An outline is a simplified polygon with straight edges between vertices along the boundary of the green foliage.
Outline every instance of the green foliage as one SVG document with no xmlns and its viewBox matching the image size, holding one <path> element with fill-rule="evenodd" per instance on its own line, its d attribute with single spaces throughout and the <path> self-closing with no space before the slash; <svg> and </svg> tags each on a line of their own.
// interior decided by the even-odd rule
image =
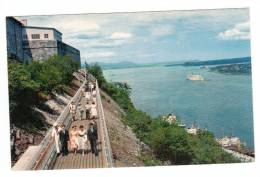
<svg viewBox="0 0 260 177">
<path fill-rule="evenodd" d="M 52 91 L 56 91 L 60 90 L 58 89 L 60 85 L 62 82 L 62 75 L 59 71 L 54 65 L 50 65 L 46 63 L 33 62 L 33 64 L 28 67 L 30 72 L 32 73 L 32 78 L 37 82 L 40 84 L 41 91 L 46 91 L 44 92 L 51 93 Z"/>
<path fill-rule="evenodd" d="M 85 64 L 85 66 L 89 73 L 91 73 L 97 80 L 100 88 L 103 88 L 106 83 L 105 77 L 104 77 L 102 69 L 96 62 L 95 64 L 94 64 L 90 66 L 87 64 Z"/>
<path fill-rule="evenodd" d="M 33 80 L 32 81 L 31 74 L 27 69 L 26 66 L 15 61 L 11 60 L 9 60 L 8 65 L 8 76 L 9 84 L 8 82 L 9 90 L 10 113 L 11 121 L 15 120 L 15 121 L 20 123 L 24 120 L 23 119 L 28 117 L 28 114 L 23 114 L 21 110 L 25 110 L 26 113 L 30 112 L 30 108 L 36 104 L 37 103 L 35 99 L 34 99 L 36 95 L 39 88 L 39 84 Z"/>
<path fill-rule="evenodd" d="M 62 92 L 71 81 L 73 76 L 72 77 L 72 73 L 78 69 L 79 65 L 76 61 L 68 57 L 53 56 L 49 59 L 44 61 L 34 61 L 28 64 L 23 64 L 11 59 L 8 59 L 9 94 L 10 100 L 10 109 L 11 123 L 18 125 L 22 125 L 26 126 L 27 123 L 31 124 L 38 123 L 37 126 L 40 127 L 43 125 L 39 121 L 35 121 L 36 114 L 33 107 L 40 104 L 40 100 L 39 96 L 41 93 L 45 94 L 50 95 L 54 92 Z"/>
<path fill-rule="evenodd" d="M 47 60 L 45 64 L 48 66 L 54 66 L 60 74 L 61 76 L 61 80 L 63 84 L 69 84 L 71 81 L 73 77 L 73 75 L 72 75 L 74 71 L 78 70 L 80 66 L 79 63 L 68 56 L 65 56 L 63 57 L 55 55 L 48 60 Z"/>
<path fill-rule="evenodd" d="M 162 161 L 169 161 L 173 164 L 198 164 L 221 163 L 225 163 L 238 162 L 238 160 L 233 158 L 230 154 L 224 152 L 215 140 L 214 136 L 211 132 L 202 130 L 199 132 L 197 136 L 192 136 L 187 133 L 185 129 L 180 127 L 176 124 L 171 125 L 165 121 L 163 121 L 161 117 L 152 118 L 144 112 L 137 110 L 134 106 L 130 98 L 131 90 L 130 86 L 126 83 L 111 82 L 107 82 L 104 77 L 101 67 L 96 64 L 90 66 L 88 65 L 88 70 L 93 76 L 97 78 L 100 86 L 103 90 L 113 98 L 126 113 L 126 115 L 123 119 L 123 122 L 129 125 L 133 130 L 139 139 L 151 147 L 155 156 L 149 156 L 145 155 L 140 157 L 146 165 L 158 165 L 162 164 Z"/>
<path fill-rule="evenodd" d="M 72 77 L 73 72 L 77 70 L 79 66 L 77 62 L 70 58 L 68 57 L 54 56 L 49 59 L 43 62 L 33 61 L 28 67 L 29 72 L 32 74 L 33 81 L 34 80 L 40 84 L 40 87 L 41 91 L 46 92 L 49 94 L 53 92 L 54 91 L 58 92 L 63 91 L 64 86 L 68 85 L 71 81 L 73 77 L 73 75 Z"/>
<path fill-rule="evenodd" d="M 147 166 L 162 166 L 163 164 L 163 162 L 157 158 L 155 157 L 151 154 L 141 154 L 139 158 L 141 160 L 142 160 L 146 167 Z"/>
<path fill-rule="evenodd" d="M 161 123 L 156 125 L 161 125 L 163 126 L 158 126 L 153 128 L 152 130 L 150 138 L 150 145 L 156 154 L 158 158 L 159 158 L 166 161 L 169 160 L 173 164 L 188 164 L 191 162 L 191 158 L 193 154 L 191 147 L 188 140 L 188 135 L 184 129 L 174 125 L 172 127 L 171 125 L 165 126 L 165 124 Z"/>
<path fill-rule="evenodd" d="M 194 154 L 192 161 L 193 164 L 199 164 L 203 163 L 204 164 L 223 163 L 235 163 L 239 162 L 239 160 L 235 158 L 231 155 L 227 153 L 219 146 L 215 140 L 214 136 L 211 132 L 203 130 L 200 130 L 197 136 L 190 136 L 189 140 L 193 150 Z"/>
</svg>

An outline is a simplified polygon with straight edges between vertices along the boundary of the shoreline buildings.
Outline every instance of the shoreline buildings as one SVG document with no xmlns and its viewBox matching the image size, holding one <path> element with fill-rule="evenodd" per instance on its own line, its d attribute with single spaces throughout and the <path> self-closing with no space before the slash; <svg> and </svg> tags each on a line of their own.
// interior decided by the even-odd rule
<svg viewBox="0 0 260 177">
<path fill-rule="evenodd" d="M 34 60 L 38 61 L 47 59 L 54 55 L 65 56 L 69 56 L 80 63 L 80 51 L 77 49 L 67 44 L 62 41 L 62 33 L 54 28 L 43 27 L 27 26 L 27 20 L 19 21 L 13 17 L 6 17 L 7 49 L 7 54 L 8 58 L 16 59 L 24 63 L 30 62 Z"/>
</svg>

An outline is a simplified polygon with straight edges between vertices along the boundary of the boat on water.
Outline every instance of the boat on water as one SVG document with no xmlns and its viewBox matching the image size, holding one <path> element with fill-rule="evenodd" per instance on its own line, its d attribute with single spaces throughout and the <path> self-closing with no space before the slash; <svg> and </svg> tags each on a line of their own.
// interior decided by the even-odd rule
<svg viewBox="0 0 260 177">
<path fill-rule="evenodd" d="M 202 76 L 198 74 L 190 74 L 188 75 L 187 76 L 187 80 L 196 81 L 204 81 L 204 80 L 203 76 Z"/>
</svg>

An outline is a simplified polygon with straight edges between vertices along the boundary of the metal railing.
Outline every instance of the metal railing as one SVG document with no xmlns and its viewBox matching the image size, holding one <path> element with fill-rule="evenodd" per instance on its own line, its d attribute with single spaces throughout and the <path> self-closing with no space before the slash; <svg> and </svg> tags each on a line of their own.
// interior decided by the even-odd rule
<svg viewBox="0 0 260 177">
<path fill-rule="evenodd" d="M 105 156 L 106 166 L 107 167 L 113 167 L 113 163 L 112 152 L 109 138 L 108 131 L 106 124 L 105 115 L 104 117 L 104 112 L 103 108 L 100 94 L 99 89 L 97 81 L 96 84 L 97 100 L 98 112 L 101 125 L 102 128 L 101 129 L 103 137 L 102 136 L 104 145 L 102 150 L 103 150 Z"/>
</svg>

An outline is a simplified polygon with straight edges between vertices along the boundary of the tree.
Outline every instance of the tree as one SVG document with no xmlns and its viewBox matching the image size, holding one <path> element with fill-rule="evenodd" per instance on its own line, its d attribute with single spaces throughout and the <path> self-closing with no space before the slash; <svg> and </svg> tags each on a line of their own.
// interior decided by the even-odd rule
<svg viewBox="0 0 260 177">
<path fill-rule="evenodd" d="M 100 87 L 100 88 L 104 88 L 104 86 L 106 83 L 105 76 L 104 78 L 103 72 L 101 66 L 100 66 L 96 63 L 92 65 L 87 69 L 89 73 L 93 75 L 97 80 Z"/>
<path fill-rule="evenodd" d="M 54 66 L 61 75 L 62 81 L 65 84 L 69 84 L 71 81 L 73 77 L 73 72 L 78 70 L 79 68 L 79 63 L 70 57 L 68 56 L 61 57 L 63 56 L 54 55 L 54 56 L 47 60 L 45 63 L 48 66 Z"/>
<path fill-rule="evenodd" d="M 163 127 L 160 126 L 155 129 L 152 130 L 150 138 L 150 144 L 151 146 L 154 150 L 158 158 L 164 160 L 170 160 L 172 164 L 189 164 L 191 161 L 193 154 L 192 150 L 189 144 L 187 134 L 184 129 L 177 126 L 173 126 Z"/>
<path fill-rule="evenodd" d="M 37 92 L 39 88 L 39 84 L 33 80 L 25 65 L 24 65 L 12 60 L 8 60 L 8 77 L 9 83 L 8 81 L 9 91 L 10 111 L 11 123 L 18 122 L 16 123 L 20 123 L 25 120 L 23 119 L 28 119 L 29 112 L 31 112 L 31 107 L 32 107 L 37 104 L 37 100 L 35 99 Z"/>
</svg>

